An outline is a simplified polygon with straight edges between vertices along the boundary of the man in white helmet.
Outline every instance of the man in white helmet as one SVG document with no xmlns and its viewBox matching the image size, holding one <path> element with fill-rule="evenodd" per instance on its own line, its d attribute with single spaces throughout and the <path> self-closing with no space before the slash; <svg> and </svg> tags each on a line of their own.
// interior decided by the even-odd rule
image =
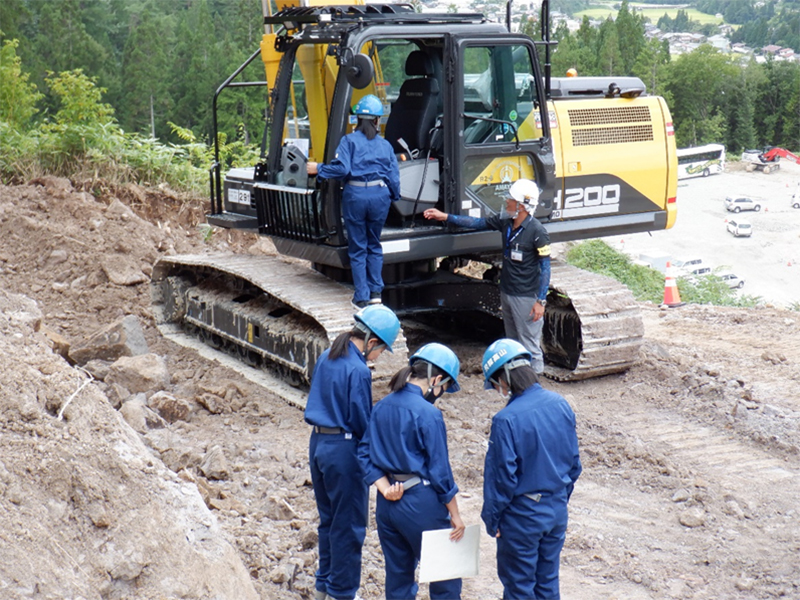
<svg viewBox="0 0 800 600">
<path fill-rule="evenodd" d="M 501 304 L 506 337 L 518 340 L 533 356 L 532 364 L 537 373 L 542 373 L 544 366 L 540 342 L 547 296 L 550 280 L 550 242 L 548 233 L 539 221 L 533 216 L 539 201 L 539 188 L 535 182 L 527 179 L 520 179 L 509 188 L 506 203 L 506 215 L 498 214 L 483 218 L 447 214 L 435 208 L 427 209 L 424 214 L 425 218 L 451 223 L 461 227 L 480 230 L 487 229 L 501 231 L 503 238 L 503 262 L 500 282 Z"/>
</svg>

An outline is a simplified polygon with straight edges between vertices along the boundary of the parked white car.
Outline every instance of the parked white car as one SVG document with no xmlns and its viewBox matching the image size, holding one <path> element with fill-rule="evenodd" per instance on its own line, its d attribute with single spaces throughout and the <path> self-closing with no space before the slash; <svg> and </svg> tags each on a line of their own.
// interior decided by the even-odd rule
<svg viewBox="0 0 800 600">
<path fill-rule="evenodd" d="M 736 275 L 732 273 L 722 273 L 718 275 L 730 288 L 734 288 L 739 289 L 743 287 L 745 282 L 740 278 Z"/>
<path fill-rule="evenodd" d="M 738 218 L 736 219 L 730 219 L 727 224 L 727 230 L 736 237 L 750 237 L 752 234 L 752 225 L 748 222 Z"/>
<path fill-rule="evenodd" d="M 670 264 L 676 269 L 678 274 L 684 275 L 688 275 L 701 268 L 708 268 L 708 265 L 704 264 L 702 258 L 694 257 L 675 258 Z M 706 271 L 709 272 L 710 268 Z"/>
</svg>

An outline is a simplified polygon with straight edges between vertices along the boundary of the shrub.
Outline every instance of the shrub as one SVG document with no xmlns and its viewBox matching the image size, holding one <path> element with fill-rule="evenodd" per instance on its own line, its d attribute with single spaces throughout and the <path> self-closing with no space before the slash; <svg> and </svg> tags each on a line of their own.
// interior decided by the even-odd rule
<svg viewBox="0 0 800 600">
<path fill-rule="evenodd" d="M 34 83 L 28 83 L 29 75 L 21 70 L 21 59 L 17 56 L 16 51 L 18 40 L 6 40 L 0 48 L 0 99 L 0 121 L 18 130 L 24 130 L 37 110 L 35 105 L 43 96 L 37 89 Z"/>
</svg>

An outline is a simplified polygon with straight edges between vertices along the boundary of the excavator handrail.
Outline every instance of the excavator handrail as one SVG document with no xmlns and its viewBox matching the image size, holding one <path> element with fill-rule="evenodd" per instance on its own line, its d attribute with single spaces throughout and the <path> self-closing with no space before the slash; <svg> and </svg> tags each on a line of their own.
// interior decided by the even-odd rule
<svg viewBox="0 0 800 600">
<path fill-rule="evenodd" d="M 366 5 L 337 5 L 310 7 L 294 7 L 286 8 L 270 16 L 264 16 L 264 25 L 284 25 L 288 22 L 291 26 L 286 29 L 298 29 L 300 24 L 322 24 L 331 22 L 342 23 L 356 23 L 367 21 L 374 23 L 403 23 L 407 22 L 428 23 L 465 23 L 486 22 L 486 17 L 480 13 L 416 13 L 410 4 L 370 4 Z"/>
<path fill-rule="evenodd" d="M 217 101 L 220 94 L 225 88 L 232 87 L 260 87 L 268 85 L 266 81 L 250 82 L 239 82 L 233 83 L 233 81 L 253 60 L 261 54 L 261 49 L 259 48 L 232 74 L 218 87 L 214 95 L 212 103 L 212 135 L 214 146 L 214 161 L 210 169 L 211 203 L 211 214 L 222 214 L 222 186 L 221 181 L 218 126 L 217 113 Z"/>
</svg>

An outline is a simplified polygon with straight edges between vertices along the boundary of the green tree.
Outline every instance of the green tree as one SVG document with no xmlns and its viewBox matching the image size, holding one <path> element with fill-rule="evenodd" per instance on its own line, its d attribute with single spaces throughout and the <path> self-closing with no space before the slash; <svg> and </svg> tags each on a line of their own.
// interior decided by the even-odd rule
<svg viewBox="0 0 800 600">
<path fill-rule="evenodd" d="M 673 32 L 680 32 L 689 31 L 691 26 L 689 17 L 685 10 L 679 10 L 674 20 L 673 25 Z"/>
<path fill-rule="evenodd" d="M 619 48 L 621 60 L 621 71 L 616 74 L 623 75 L 632 75 L 636 61 L 646 42 L 644 35 L 645 31 L 643 20 L 641 16 L 631 12 L 628 7 L 628 0 L 623 0 L 615 22 L 619 43 Z"/>
<path fill-rule="evenodd" d="M 24 20 L 30 18 L 30 14 L 23 0 L 5 0 L 0 3 L 0 41 L 17 39 L 18 41 L 21 36 L 21 25 Z"/>
<path fill-rule="evenodd" d="M 43 134 L 42 146 L 45 150 L 42 159 L 44 166 L 58 173 L 66 173 L 74 169 L 92 152 L 104 156 L 113 146 L 120 132 L 115 120 L 113 108 L 102 101 L 103 88 L 96 87 L 96 78 L 87 77 L 80 69 L 65 71 L 57 75 L 51 72 L 45 80 L 58 103 L 58 109 L 53 120 L 42 125 L 41 130 Z"/>
<path fill-rule="evenodd" d="M 736 77 L 739 68 L 712 46 L 705 44 L 694 51 L 683 55 L 673 62 L 667 73 L 668 77 L 665 86 L 672 100 L 671 109 L 676 128 L 676 140 L 679 147 L 718 142 L 727 137 L 727 127 L 722 108 L 725 104 L 723 92 L 726 80 Z"/>
<path fill-rule="evenodd" d="M 752 61 L 745 68 L 740 68 L 737 76 L 724 82 L 722 93 L 724 95 L 723 110 L 727 117 L 727 136 L 725 144 L 729 151 L 737 152 L 743 149 L 756 147 L 757 143 L 754 123 L 757 88 L 765 79 L 763 70 L 761 66 Z"/>
<path fill-rule="evenodd" d="M 171 92 L 176 101 L 172 116 L 174 122 L 193 130 L 201 140 L 209 135 L 211 128 L 211 100 L 215 90 L 228 74 L 221 61 L 214 24 L 207 0 L 199 0 L 191 5 L 188 10 L 181 14 L 176 33 L 177 44 L 175 48 L 172 73 L 173 86 Z"/>
<path fill-rule="evenodd" d="M 598 56 L 598 65 L 601 75 L 619 75 L 622 67 L 622 58 L 620 51 L 619 37 L 617 31 L 614 21 L 609 18 L 601 24 L 598 34 L 596 55 Z"/>
<path fill-rule="evenodd" d="M 81 68 L 84 72 L 96 77 L 102 76 L 109 59 L 109 51 L 89 33 L 82 19 L 84 15 L 84 4 L 79 0 L 61 0 L 57 2 L 46 2 L 42 0 L 32 0 L 30 5 L 38 16 L 33 53 L 27 55 L 26 64 L 30 63 L 36 79 L 43 78 L 48 71 L 59 72 Z"/>
<path fill-rule="evenodd" d="M 668 43 L 653 38 L 646 43 L 639 54 L 632 70 L 632 74 L 642 79 L 651 94 L 662 95 L 663 82 L 670 63 L 670 55 Z"/>
<path fill-rule="evenodd" d="M 755 102 L 758 108 L 754 118 L 755 127 L 759 137 L 759 145 L 771 145 L 789 148 L 796 151 L 800 149 L 800 138 L 797 134 L 798 113 L 796 108 L 800 99 L 800 66 L 796 63 L 769 61 L 763 65 L 765 77 L 758 87 Z"/>
<path fill-rule="evenodd" d="M 666 12 L 657 22 L 656 26 L 663 32 L 674 32 L 674 21 Z"/>
<path fill-rule="evenodd" d="M 135 23 L 125 45 L 122 62 L 123 96 L 124 110 L 120 116 L 121 123 L 128 130 L 151 133 L 151 117 L 154 123 L 155 135 L 162 136 L 170 132 L 166 123 L 168 118 L 166 113 L 172 105 L 166 77 L 170 70 L 168 50 L 170 42 L 171 34 L 168 24 L 154 16 L 152 10 L 144 10 Z"/>
<path fill-rule="evenodd" d="M 16 51 L 18 44 L 17 40 L 5 40 L 0 48 L 0 91 L 0 122 L 5 122 L 15 129 L 22 130 L 26 129 L 33 115 L 38 112 L 35 106 L 42 96 L 37 90 L 36 85 L 28 81 L 29 75 L 22 71 L 21 60 Z"/>
</svg>

